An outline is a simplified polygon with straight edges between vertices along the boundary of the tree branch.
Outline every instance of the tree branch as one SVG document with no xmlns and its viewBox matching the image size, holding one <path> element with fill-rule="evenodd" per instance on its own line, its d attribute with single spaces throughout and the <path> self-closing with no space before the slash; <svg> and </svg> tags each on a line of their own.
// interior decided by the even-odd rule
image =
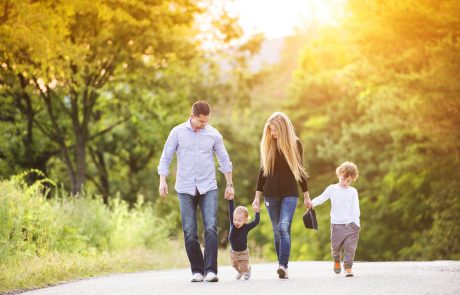
<svg viewBox="0 0 460 295">
<path fill-rule="evenodd" d="M 125 118 L 125 119 L 119 121 L 115 123 L 103 130 L 91 136 L 90 137 L 88 141 L 90 141 L 110 131 L 116 127 L 117 126 L 129 120 L 129 118 Z"/>
</svg>

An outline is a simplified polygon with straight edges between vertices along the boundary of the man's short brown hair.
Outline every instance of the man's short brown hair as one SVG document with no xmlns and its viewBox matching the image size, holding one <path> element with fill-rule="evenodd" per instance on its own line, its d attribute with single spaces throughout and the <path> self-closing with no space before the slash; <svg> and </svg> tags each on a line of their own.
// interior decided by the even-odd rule
<svg viewBox="0 0 460 295">
<path fill-rule="evenodd" d="M 211 113 L 211 109 L 209 105 L 206 101 L 198 101 L 194 103 L 192 107 L 192 114 L 197 117 L 201 115 L 207 116 Z"/>
</svg>

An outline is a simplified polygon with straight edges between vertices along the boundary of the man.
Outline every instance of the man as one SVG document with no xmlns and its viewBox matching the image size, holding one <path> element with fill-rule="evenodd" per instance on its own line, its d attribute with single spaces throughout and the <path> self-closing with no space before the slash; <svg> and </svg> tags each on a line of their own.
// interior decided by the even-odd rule
<svg viewBox="0 0 460 295">
<path fill-rule="evenodd" d="M 158 168 L 160 179 L 159 194 L 164 199 L 168 193 L 166 178 L 169 173 L 169 167 L 175 152 L 177 156 L 177 168 L 175 188 L 178 194 L 186 251 L 191 265 L 192 277 L 191 282 L 200 282 L 204 280 L 210 282 L 217 282 L 217 257 L 218 247 L 217 224 L 217 186 L 214 160 L 213 156 L 215 152 L 220 166 L 219 169 L 225 176 L 227 183 L 225 193 L 225 199 L 233 198 L 234 193 L 232 179 L 232 164 L 223 143 L 223 138 L 217 130 L 208 124 L 211 112 L 210 106 L 204 101 L 198 101 L 193 104 L 190 116 L 188 120 L 172 129 L 165 144 Z M 202 213 L 205 235 L 204 257 L 198 239 L 197 222 L 197 206 L 199 206 Z"/>
</svg>

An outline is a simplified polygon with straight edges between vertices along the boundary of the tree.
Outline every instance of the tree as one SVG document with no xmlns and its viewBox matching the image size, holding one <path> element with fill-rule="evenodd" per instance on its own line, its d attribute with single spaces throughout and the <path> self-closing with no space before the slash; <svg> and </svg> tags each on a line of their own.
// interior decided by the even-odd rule
<svg viewBox="0 0 460 295">
<path fill-rule="evenodd" d="M 460 109 L 460 84 L 453 78 L 459 70 L 459 43 L 460 23 L 455 15 L 460 6 L 454 1 L 436 3 L 432 1 L 350 1 L 348 17 L 343 26 L 323 30 L 315 42 L 306 47 L 292 85 L 293 103 L 299 128 L 312 153 L 309 157 L 313 180 L 323 183 L 322 187 L 334 180 L 333 168 L 345 159 L 355 161 L 361 169 L 357 186 L 360 194 L 363 230 L 357 259 L 381 260 L 386 259 L 455 259 L 460 254 L 458 228 L 452 221 L 458 218 L 458 178 L 453 172 L 460 159 L 459 150 L 460 140 L 457 126 Z M 318 258 L 324 258 L 324 251 L 314 248 Z M 325 215 L 327 210 L 320 208 L 319 216 Z"/>
<path fill-rule="evenodd" d="M 139 97 L 118 97 L 112 90 L 120 86 L 129 92 L 129 88 L 136 86 L 132 76 L 142 79 L 143 76 L 163 77 L 178 65 L 185 66 L 200 55 L 200 43 L 194 23 L 196 15 L 206 11 L 204 4 L 189 0 L 173 1 L 154 1 L 148 0 L 112 2 L 107 0 L 85 1 L 41 1 L 35 2 L 23 1 L 3 1 L 0 31 L 1 94 L 6 99 L 12 99 L 17 108 L 29 121 L 30 126 L 39 130 L 41 135 L 49 139 L 58 151 L 67 172 L 72 194 L 80 191 L 88 175 L 87 156 L 88 150 L 100 177 L 104 178 L 104 159 L 95 147 L 87 149 L 91 143 L 132 118 L 130 107 Z M 224 36 L 230 40 L 234 37 L 230 19 L 222 30 Z M 102 193 L 107 194 L 107 180 L 100 179 Z M 118 116 L 111 116 L 115 110 Z"/>
</svg>

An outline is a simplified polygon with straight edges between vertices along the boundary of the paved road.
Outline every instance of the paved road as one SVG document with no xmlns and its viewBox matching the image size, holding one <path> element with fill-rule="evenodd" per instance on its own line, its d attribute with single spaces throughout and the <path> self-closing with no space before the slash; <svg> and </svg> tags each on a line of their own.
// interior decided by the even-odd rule
<svg viewBox="0 0 460 295">
<path fill-rule="evenodd" d="M 52 295 L 59 294 L 70 295 L 74 294 L 101 295 L 123 295 L 128 294 L 151 295 L 174 294 L 203 295 L 210 294 L 215 295 L 274 294 L 278 295 L 293 294 L 388 294 L 460 294 L 460 261 L 435 261 L 431 262 L 356 262 L 354 268 L 355 278 L 346 278 L 343 274 L 337 275 L 333 273 L 330 262 L 291 262 L 289 266 L 289 280 L 279 280 L 276 274 L 277 264 L 259 264 L 253 265 L 252 277 L 247 281 L 234 279 L 235 271 L 229 266 L 219 267 L 219 283 L 189 283 L 190 274 L 188 269 L 167 270 L 113 275 L 77 281 L 44 289 L 35 290 L 23 294 L 41 294 Z"/>
</svg>

